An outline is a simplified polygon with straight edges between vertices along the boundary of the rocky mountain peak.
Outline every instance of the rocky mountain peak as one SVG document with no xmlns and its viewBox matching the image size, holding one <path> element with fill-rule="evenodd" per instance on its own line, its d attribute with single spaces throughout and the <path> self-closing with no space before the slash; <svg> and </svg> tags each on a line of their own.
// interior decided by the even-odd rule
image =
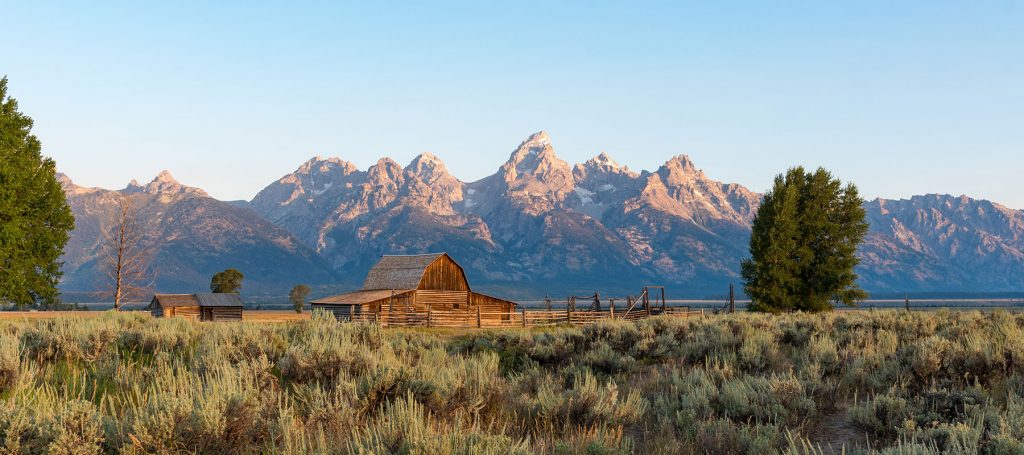
<svg viewBox="0 0 1024 455">
<path fill-rule="evenodd" d="M 70 187 L 75 185 L 73 181 L 65 174 L 60 172 L 56 172 L 55 176 L 58 182 L 64 187 Z"/>
<path fill-rule="evenodd" d="M 171 173 L 167 170 L 163 170 L 151 181 L 145 185 L 141 185 L 137 180 L 133 178 L 122 192 L 131 194 L 134 193 L 143 193 L 152 195 L 167 196 L 177 195 L 208 196 L 206 192 L 201 189 L 184 185 L 175 180 Z"/>
<path fill-rule="evenodd" d="M 521 175 L 529 175 L 541 180 L 545 180 L 549 177 L 558 177 L 558 173 L 570 171 L 568 163 L 557 157 L 546 132 L 541 131 L 532 135 L 520 144 L 512 154 L 502 169 L 508 176 L 505 181 L 515 180 Z"/>
<path fill-rule="evenodd" d="M 440 180 L 451 181 L 457 180 L 450 175 L 445 165 L 439 158 L 432 154 L 424 152 L 415 157 L 409 165 L 404 169 L 409 173 L 417 177 L 425 183 L 430 184 Z"/>
<path fill-rule="evenodd" d="M 154 178 L 153 182 L 165 183 L 172 184 L 176 184 L 178 183 L 174 178 L 171 173 L 167 170 L 163 170 Z"/>
<path fill-rule="evenodd" d="M 505 183 L 509 198 L 516 204 L 527 208 L 528 213 L 539 213 L 560 204 L 573 190 L 574 186 L 572 171 L 568 163 L 556 156 L 547 133 L 542 131 L 532 135 L 519 145 L 499 171 L 499 176 Z"/>
<path fill-rule="evenodd" d="M 55 176 L 57 180 L 60 184 L 65 194 L 82 194 L 98 190 L 95 188 L 87 188 L 79 186 L 73 182 L 71 178 L 65 174 L 58 171 Z"/>
<path fill-rule="evenodd" d="M 638 175 L 627 167 L 619 164 L 606 152 L 602 152 L 598 155 L 581 164 L 577 164 L 574 168 L 574 172 L 577 182 L 581 182 L 589 177 L 594 177 L 604 174 L 623 175 L 635 179 Z"/>
<path fill-rule="evenodd" d="M 338 171 L 343 175 L 347 175 L 358 171 L 358 168 L 350 162 L 335 157 L 323 158 L 320 156 L 315 156 L 302 164 L 296 171 L 296 173 L 305 174 L 321 174 Z"/>
<path fill-rule="evenodd" d="M 664 166 L 666 168 L 676 170 L 676 169 L 688 172 L 700 172 L 696 168 L 693 162 L 689 156 L 685 154 L 681 154 L 673 157 L 666 162 Z"/>
<path fill-rule="evenodd" d="M 385 186 L 392 187 L 400 185 L 404 182 L 403 169 L 399 164 L 392 159 L 387 157 L 379 159 L 376 164 L 370 167 L 367 171 L 367 175 L 369 183 L 374 186 Z"/>
<path fill-rule="evenodd" d="M 697 169 L 692 160 L 686 155 L 677 155 L 669 160 L 663 165 L 659 169 L 656 173 L 660 174 L 666 186 L 671 187 L 689 184 L 695 181 L 706 180 L 706 178 L 701 170 Z"/>
</svg>

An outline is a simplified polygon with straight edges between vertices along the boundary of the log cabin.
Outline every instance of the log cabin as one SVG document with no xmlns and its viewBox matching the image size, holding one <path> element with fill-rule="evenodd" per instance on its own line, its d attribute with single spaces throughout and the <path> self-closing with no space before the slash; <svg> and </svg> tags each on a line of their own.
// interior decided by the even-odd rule
<svg viewBox="0 0 1024 455">
<path fill-rule="evenodd" d="M 202 321 L 227 321 L 234 320 L 238 321 L 242 319 L 243 303 L 239 295 L 234 293 L 198 293 L 196 294 L 155 294 L 148 308 L 154 317 L 178 317 Z"/>
<path fill-rule="evenodd" d="M 424 318 L 432 311 L 437 310 L 451 314 L 465 312 L 468 317 L 507 319 L 507 314 L 516 311 L 517 303 L 473 291 L 470 287 L 463 268 L 446 253 L 415 255 L 385 255 L 370 270 L 360 290 L 310 301 L 312 308 L 326 310 L 340 320 L 376 320 L 376 315 L 402 313 L 407 318 L 416 319 L 417 314 Z"/>
</svg>

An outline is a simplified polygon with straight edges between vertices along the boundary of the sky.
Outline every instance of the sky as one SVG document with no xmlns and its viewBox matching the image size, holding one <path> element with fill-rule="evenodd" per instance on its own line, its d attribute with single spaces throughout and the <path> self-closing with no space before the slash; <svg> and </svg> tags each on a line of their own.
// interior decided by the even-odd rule
<svg viewBox="0 0 1024 455">
<path fill-rule="evenodd" d="M 1024 210 L 1024 1 L 689 2 L 228 2 L 19 2 L 3 5 L 5 43 L 0 48 L 0 74 L 9 77 L 9 92 L 35 121 L 34 132 L 61 169 L 80 185 L 119 189 L 132 179 L 147 181 L 166 168 L 179 180 L 225 200 L 246 199 L 315 155 L 341 157 L 364 169 L 386 155 L 404 164 L 423 151 L 438 155 L 456 177 L 469 182 L 492 174 L 530 133 L 547 130 L 558 155 L 573 164 L 605 152 L 634 170 L 654 170 L 674 155 L 686 154 L 712 178 L 764 191 L 775 175 L 794 165 L 825 166 L 841 179 L 856 183 L 865 197 L 905 198 L 922 193 L 965 194 Z"/>
</svg>

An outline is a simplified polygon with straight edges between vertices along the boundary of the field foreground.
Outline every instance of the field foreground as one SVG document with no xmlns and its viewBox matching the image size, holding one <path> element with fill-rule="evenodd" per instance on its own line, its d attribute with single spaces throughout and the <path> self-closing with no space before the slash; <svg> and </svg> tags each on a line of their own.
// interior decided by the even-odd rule
<svg viewBox="0 0 1024 455">
<path fill-rule="evenodd" d="M 389 330 L 362 324 L 342 324 L 323 318 L 279 324 L 203 323 L 106 313 L 97 317 L 0 321 L 0 453 L 784 453 L 875 453 L 898 454 L 959 453 L 1024 454 L 1024 317 L 1007 313 L 878 311 L 776 316 L 742 314 L 704 319 L 654 318 L 637 322 L 606 322 L 587 327 L 489 331 Z"/>
</svg>

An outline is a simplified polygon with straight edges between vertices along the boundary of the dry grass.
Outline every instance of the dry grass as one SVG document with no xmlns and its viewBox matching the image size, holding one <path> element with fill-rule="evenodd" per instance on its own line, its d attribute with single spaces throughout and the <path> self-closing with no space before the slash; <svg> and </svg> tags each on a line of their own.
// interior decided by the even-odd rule
<svg viewBox="0 0 1024 455">
<path fill-rule="evenodd" d="M 100 311 L 0 311 L 0 319 L 12 319 L 16 320 L 25 319 L 48 319 L 68 317 L 81 318 L 86 318 L 99 316 L 104 313 Z"/>
<path fill-rule="evenodd" d="M 312 314 L 306 310 L 302 313 L 297 313 L 293 311 L 277 311 L 265 310 L 253 311 L 247 310 L 243 312 L 243 320 L 257 322 L 284 322 L 309 320 Z"/>
<path fill-rule="evenodd" d="M 384 329 L 364 324 L 339 324 L 322 316 L 283 325 L 242 322 L 214 324 L 107 312 L 88 318 L 0 320 L 0 453 L 415 453 L 434 454 L 503 453 L 600 454 L 629 453 L 767 453 L 782 454 L 829 453 L 828 445 L 870 439 L 871 446 L 846 447 L 850 454 L 1024 454 L 1024 316 L 1003 313 L 911 313 L 879 311 L 777 316 L 740 314 L 706 319 L 654 318 L 638 322 L 603 322 L 593 326 L 483 331 Z M 838 427 L 858 437 L 833 438 Z"/>
<path fill-rule="evenodd" d="M 106 311 L 0 311 L 0 319 L 43 319 L 66 318 L 90 318 L 100 316 L 106 313 Z M 283 322 L 309 320 L 311 316 L 310 312 L 297 313 L 293 311 L 279 311 L 265 310 L 253 311 L 247 310 L 243 312 L 243 320 L 257 322 Z M 148 315 L 147 312 L 137 311 L 139 312 L 128 312 L 129 314 Z"/>
</svg>

